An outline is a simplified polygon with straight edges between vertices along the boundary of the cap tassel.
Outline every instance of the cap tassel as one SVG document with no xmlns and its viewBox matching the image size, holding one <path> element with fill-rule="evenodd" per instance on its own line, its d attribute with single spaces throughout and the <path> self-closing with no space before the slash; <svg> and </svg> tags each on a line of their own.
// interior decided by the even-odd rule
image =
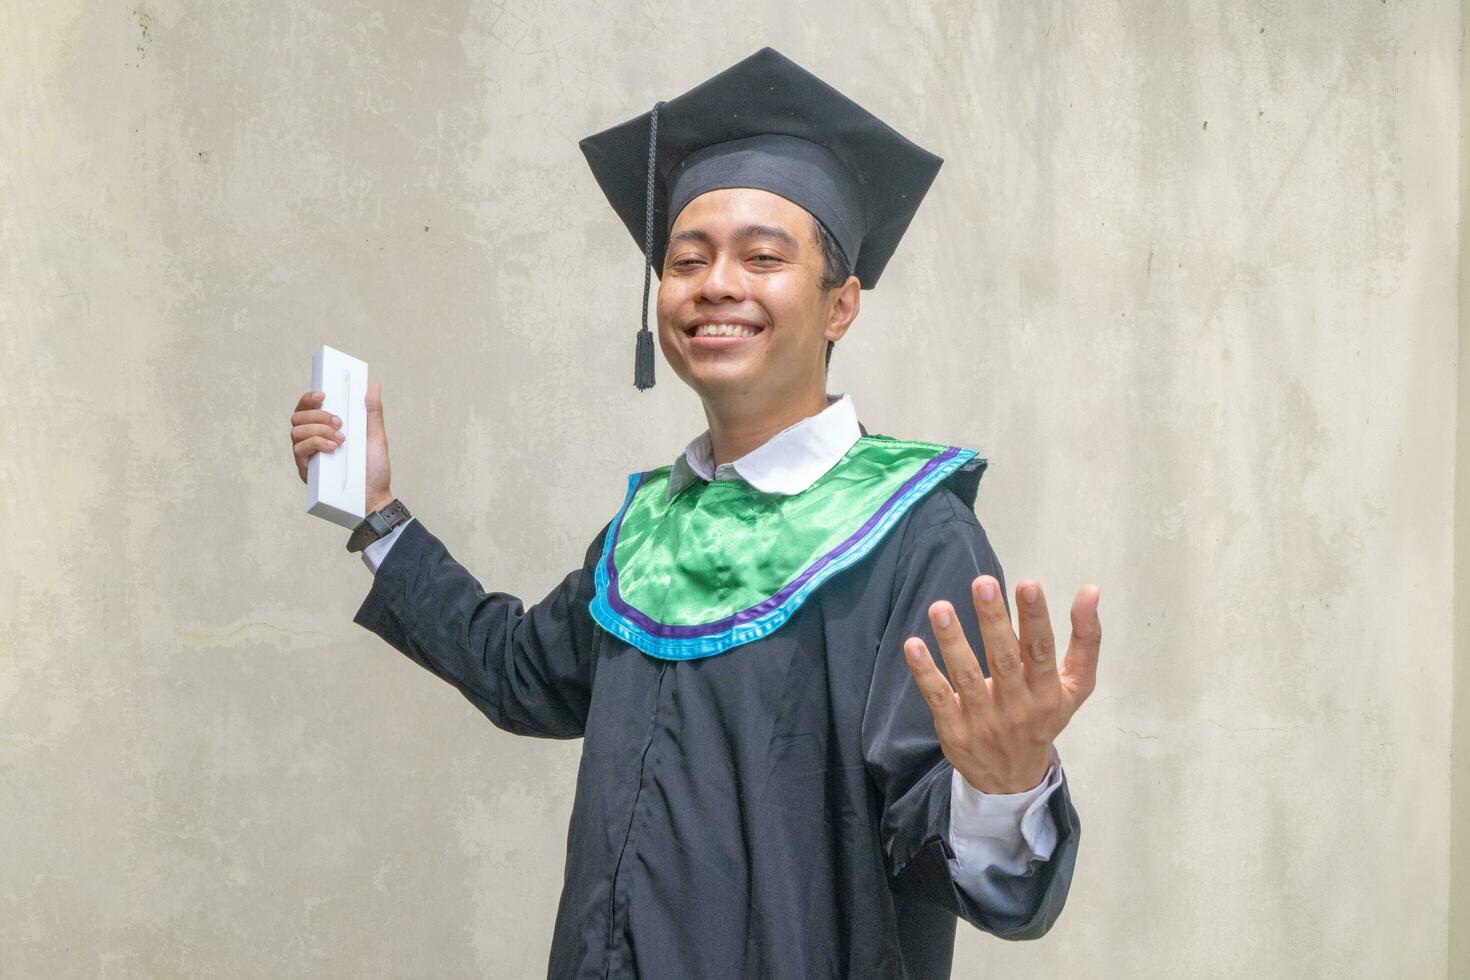
<svg viewBox="0 0 1470 980">
<path fill-rule="evenodd" d="M 635 386 L 640 390 L 645 390 L 654 386 L 654 347 L 652 334 L 645 325 L 637 335 L 637 340 L 635 362 Z"/>
<path fill-rule="evenodd" d="M 646 390 L 654 386 L 654 350 L 653 337 L 648 327 L 648 302 L 651 280 L 653 257 L 653 232 L 654 186 L 656 155 L 656 141 L 659 109 L 665 102 L 661 101 L 655 103 L 651 113 L 647 173 L 644 246 L 645 262 L 645 276 L 642 306 L 642 325 L 637 337 L 635 360 L 635 387 L 639 390 Z"/>
</svg>

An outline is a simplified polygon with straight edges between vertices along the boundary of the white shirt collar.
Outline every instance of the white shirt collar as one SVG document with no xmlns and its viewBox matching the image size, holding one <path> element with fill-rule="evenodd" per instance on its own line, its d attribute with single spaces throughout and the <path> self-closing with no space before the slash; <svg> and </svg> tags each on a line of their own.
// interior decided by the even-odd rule
<svg viewBox="0 0 1470 980">
<path fill-rule="evenodd" d="M 738 476 L 760 492 L 793 495 L 804 491 L 842 459 L 862 435 L 851 398 L 844 394 L 827 396 L 827 408 L 784 429 L 750 452 L 728 464 L 714 465 L 709 430 L 695 438 L 676 459 L 670 475 L 666 499 L 671 499 L 696 478 L 706 480 Z"/>
</svg>

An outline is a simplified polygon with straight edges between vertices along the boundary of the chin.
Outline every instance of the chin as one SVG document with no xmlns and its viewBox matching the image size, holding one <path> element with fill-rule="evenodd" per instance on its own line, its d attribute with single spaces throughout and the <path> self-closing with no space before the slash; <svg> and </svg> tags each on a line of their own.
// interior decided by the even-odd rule
<svg viewBox="0 0 1470 980">
<path fill-rule="evenodd" d="M 734 390 L 748 390 L 753 387 L 752 382 L 758 372 L 749 364 L 731 362 L 719 363 L 709 362 L 701 363 L 695 362 L 687 365 L 684 377 L 689 386 L 702 394 L 722 393 Z"/>
</svg>

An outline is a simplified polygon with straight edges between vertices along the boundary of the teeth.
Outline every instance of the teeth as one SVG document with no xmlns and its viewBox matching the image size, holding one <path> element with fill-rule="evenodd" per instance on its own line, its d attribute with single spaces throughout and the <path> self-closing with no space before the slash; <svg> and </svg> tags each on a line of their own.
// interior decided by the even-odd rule
<svg viewBox="0 0 1470 980">
<path fill-rule="evenodd" d="M 752 337 L 759 332 L 754 328 L 738 324 L 721 323 L 723 324 L 703 324 L 697 327 L 694 334 L 695 337 L 716 336 Z"/>
</svg>

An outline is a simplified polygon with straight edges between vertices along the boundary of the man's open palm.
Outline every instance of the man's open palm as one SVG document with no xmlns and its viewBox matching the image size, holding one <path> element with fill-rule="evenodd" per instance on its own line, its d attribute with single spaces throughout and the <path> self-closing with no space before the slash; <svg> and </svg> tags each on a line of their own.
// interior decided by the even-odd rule
<svg viewBox="0 0 1470 980">
<path fill-rule="evenodd" d="M 1051 760 L 1053 741 L 1094 688 L 1102 632 L 1097 609 L 1101 590 L 1091 584 L 1080 589 L 1070 609 L 1072 630 L 1064 663 L 1058 668 L 1052 627 L 1040 583 L 1032 579 L 1022 580 L 1016 588 L 1020 622 L 1019 638 L 1013 630 L 996 578 L 982 574 L 970 584 L 990 676 L 986 678 L 950 602 L 939 600 L 930 605 L 929 614 L 950 679 L 937 668 L 923 639 L 914 636 L 905 641 L 906 660 L 931 710 L 944 754 L 972 787 L 989 794 L 1027 791 L 1042 782 Z"/>
</svg>

